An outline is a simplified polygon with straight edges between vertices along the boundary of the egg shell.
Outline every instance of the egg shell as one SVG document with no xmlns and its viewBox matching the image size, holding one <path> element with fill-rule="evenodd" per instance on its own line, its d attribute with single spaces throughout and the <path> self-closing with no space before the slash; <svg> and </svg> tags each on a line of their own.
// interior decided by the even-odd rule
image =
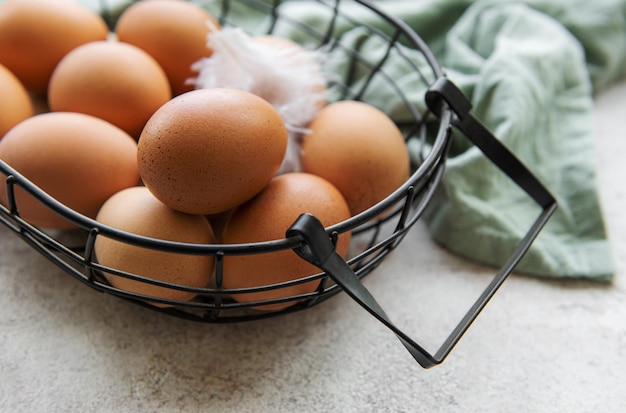
<svg viewBox="0 0 626 413">
<path fill-rule="evenodd" d="M 4 66 L 0 64 L 0 139 L 14 126 L 21 121 L 34 115 L 34 107 L 27 91 L 17 77 Z"/>
<path fill-rule="evenodd" d="M 180 211 L 195 214 L 212 215 L 227 211 L 245 202 L 261 191 L 276 173 L 283 159 L 287 143 L 287 130 L 282 118 L 274 108 L 264 100 L 250 93 L 232 89 L 215 88 L 190 91 L 172 99 L 157 110 L 147 123 L 140 137 L 138 147 L 138 162 L 140 174 L 145 185 L 165 204 Z"/>
<path fill-rule="evenodd" d="M 303 139 L 301 150 L 301 163 L 304 171 L 323 177 L 337 187 L 349 204 L 352 215 L 360 213 L 380 202 L 396 190 L 409 178 L 410 164 L 409 154 L 402 133 L 392 120 L 383 112 L 368 103 L 353 101 L 340 101 L 328 105 L 323 108 L 309 126 L 310 131 Z"/>
<path fill-rule="evenodd" d="M 37 115 L 23 121 L 10 130 L 0 142 L 0 158 L 44 191 L 70 208 L 90 218 L 95 218 L 100 206 L 113 194 L 124 188 L 137 185 L 140 181 L 136 161 L 136 141 L 120 129 L 100 119 L 83 114 L 58 112 Z M 18 187 L 15 194 L 20 215 L 32 224 L 46 228 L 63 229 L 74 228 L 73 224 L 54 212 Z M 7 206 L 6 194 L 4 190 L 0 194 L 0 202 Z"/>
<path fill-rule="evenodd" d="M 72 0 L 8 0 L 0 5 L 0 63 L 4 65 L 16 75 L 29 91 L 39 94 L 45 94 L 51 74 L 58 63 L 66 54 L 76 47 L 88 42 L 107 39 L 109 31 L 105 21 L 96 13 Z"/>
<path fill-rule="evenodd" d="M 119 127 L 137 139 L 146 122 L 157 109 L 171 98 L 171 90 L 165 73 L 158 63 L 147 53 L 133 45 L 110 40 L 87 43 L 74 49 L 61 60 L 54 71 L 49 83 L 48 98 L 51 111 L 70 111 L 84 113 L 101 118 Z"/>
<path fill-rule="evenodd" d="M 301 214 L 307 212 L 316 216 L 326 227 L 349 219 L 350 213 L 347 203 L 339 191 L 327 181 L 315 175 L 294 172 L 276 176 L 261 193 L 247 203 L 238 208 L 227 223 L 222 235 L 222 243 L 229 244 L 260 242 L 283 239 L 287 230 Z M 224 257 L 223 282 L 224 288 L 244 288 L 269 285 L 298 279 L 321 272 L 318 268 L 303 260 L 292 250 L 267 253 Z M 248 302 L 281 298 L 314 292 L 320 284 L 319 279 L 301 284 L 260 292 L 233 294 L 233 299 L 242 302 Z M 337 252 L 346 257 L 351 238 L 351 232 L 346 232 L 339 235 L 336 247 Z M 294 305 L 294 300 L 283 303 L 279 303 L 256 306 L 257 309 L 275 311 Z"/>
<path fill-rule="evenodd" d="M 107 200 L 98 213 L 97 220 L 102 224 L 135 234 L 162 240 L 199 244 L 211 244 L 216 241 L 209 222 L 202 216 L 185 214 L 171 209 L 160 202 L 144 187 L 138 186 L 120 191 Z M 156 250 L 119 241 L 102 235 L 97 238 L 95 244 L 95 255 L 98 263 L 108 267 L 155 280 L 190 287 L 206 288 L 210 281 L 214 266 L 214 257 L 210 255 L 195 255 Z M 195 297 L 197 293 L 159 286 L 109 273 L 104 273 L 107 280 L 115 287 L 122 290 L 158 298 L 182 301 L 188 301 Z M 148 301 L 156 306 L 165 307 L 169 304 Z"/>
<path fill-rule="evenodd" d="M 206 11 L 196 4 L 184 1 L 174 0 L 152 0 L 135 3 L 125 10 L 118 21 L 115 29 L 118 40 L 135 45 L 148 53 L 161 65 L 168 77 L 172 91 L 175 96 L 193 89 L 193 85 L 186 82 L 196 74 L 191 67 L 195 62 L 212 54 L 212 50 L 207 47 L 207 36 L 211 31 L 220 29 L 219 22 Z"/>
</svg>

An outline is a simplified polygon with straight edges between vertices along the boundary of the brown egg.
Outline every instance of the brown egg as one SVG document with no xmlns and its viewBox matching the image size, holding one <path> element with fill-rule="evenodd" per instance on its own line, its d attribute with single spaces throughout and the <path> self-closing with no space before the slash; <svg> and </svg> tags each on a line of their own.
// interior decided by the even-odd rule
<svg viewBox="0 0 626 413">
<path fill-rule="evenodd" d="M 207 47 L 207 36 L 212 30 L 219 29 L 219 22 L 198 5 L 189 2 L 176 0 L 153 0 L 138 2 L 129 7 L 121 16 L 115 28 L 117 36 L 120 41 L 132 44 L 149 53 L 164 69 L 169 79 L 174 96 L 193 89 L 193 85 L 185 82 L 196 74 L 191 67 L 195 62 L 212 54 L 212 50 Z"/>
<path fill-rule="evenodd" d="M 343 101 L 330 104 L 323 108 L 309 126 L 310 132 L 303 139 L 301 151 L 302 166 L 304 171 L 323 177 L 337 187 L 349 204 L 352 216 L 362 212 L 381 201 L 397 189 L 408 179 L 410 171 L 410 163 L 408 151 L 401 132 L 391 119 L 383 112 L 368 104 L 354 101 Z"/>
<path fill-rule="evenodd" d="M 172 209 L 159 202 L 145 187 L 140 186 L 120 191 L 107 200 L 97 215 L 97 220 L 103 224 L 128 232 L 157 239 L 187 243 L 202 244 L 211 244 L 215 242 L 214 234 L 207 220 L 203 216 L 185 214 Z M 191 287 L 207 288 L 213 271 L 214 257 L 207 255 L 194 255 L 160 251 L 118 241 L 101 235 L 95 241 L 95 253 L 98 263 L 108 267 L 155 280 Z M 197 295 L 193 292 L 185 291 L 154 285 L 105 272 L 106 279 L 116 288 L 127 291 L 165 299 L 184 301 L 190 300 Z M 166 304 L 150 302 L 163 308 Z"/>
<path fill-rule="evenodd" d="M 34 108 L 27 91 L 17 77 L 4 66 L 0 64 L 0 139 L 14 126 L 21 121 L 33 116 L 34 112 Z"/>
<path fill-rule="evenodd" d="M 46 94 L 49 79 L 58 62 L 69 52 L 76 47 L 88 42 L 107 39 L 108 29 L 103 19 L 95 13 L 74 1 L 70 0 L 8 0 L 0 5 L 0 63 L 4 65 L 18 77 L 28 90 L 40 94 Z"/>
<path fill-rule="evenodd" d="M 100 119 L 83 114 L 58 112 L 37 115 L 23 121 L 10 130 L 0 142 L 0 158 L 50 195 L 74 210 L 91 218 L 95 217 L 101 205 L 113 194 L 124 188 L 137 185 L 140 181 L 136 161 L 136 141 L 120 129 Z M 20 188 L 16 188 L 16 197 L 19 213 L 24 219 L 37 226 L 59 229 L 73 228 L 75 226 L 39 202 Z M 0 191 L 0 202 L 7 205 L 7 201 L 5 191 Z"/>
<path fill-rule="evenodd" d="M 236 210 L 224 229 L 222 236 L 222 243 L 229 244 L 270 241 L 284 238 L 287 230 L 301 214 L 307 212 L 313 214 L 327 227 L 350 218 L 350 212 L 347 204 L 339 191 L 327 181 L 314 175 L 303 173 L 287 173 L 274 178 L 260 194 Z M 224 257 L 223 286 L 228 289 L 269 285 L 298 279 L 321 272 L 318 268 L 300 258 L 296 253 L 290 250 L 251 255 L 229 256 Z M 248 302 L 281 298 L 314 292 L 319 284 L 319 280 L 268 291 L 239 294 L 233 294 L 234 299 L 241 302 Z M 337 250 L 342 256 L 346 256 L 351 238 L 351 233 L 343 233 L 338 236 Z M 264 305 L 256 307 L 263 310 L 278 310 L 293 305 L 293 301 Z"/>
<path fill-rule="evenodd" d="M 70 111 L 84 113 L 101 118 L 121 128 L 133 137 L 138 138 L 146 122 L 157 109 L 171 98 L 171 92 L 168 80 L 163 70 L 151 56 L 142 50 L 132 45 L 113 41 L 100 41 L 86 44 L 76 48 L 66 55 L 57 66 L 50 80 L 48 95 L 49 106 L 52 111 Z"/>
<path fill-rule="evenodd" d="M 164 105 L 150 118 L 141 135 L 138 147 L 138 161 L 140 174 L 146 186 L 164 203 L 174 209 L 193 214 L 212 215 L 227 211 L 243 203 L 261 191 L 272 178 L 281 164 L 287 144 L 287 132 L 282 118 L 272 106 L 258 96 L 240 90 L 215 88 L 191 91 L 176 97 Z"/>
</svg>

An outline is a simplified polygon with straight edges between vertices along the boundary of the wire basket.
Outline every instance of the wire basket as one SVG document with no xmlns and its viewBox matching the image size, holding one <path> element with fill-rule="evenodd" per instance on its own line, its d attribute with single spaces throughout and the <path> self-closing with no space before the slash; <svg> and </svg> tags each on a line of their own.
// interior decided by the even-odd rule
<svg viewBox="0 0 626 413">
<path fill-rule="evenodd" d="M 339 55 L 350 63 L 344 74 L 330 79 L 331 100 L 362 100 L 388 112 L 400 127 L 413 154 L 411 177 L 385 199 L 369 209 L 342 222 L 325 229 L 314 216 L 305 213 L 286 231 L 284 239 L 248 244 L 187 244 L 145 237 L 108 227 L 61 204 L 0 159 L 0 172 L 5 177 L 8 205 L 0 205 L 0 221 L 41 254 L 75 278 L 96 290 L 115 295 L 145 307 L 181 318 L 210 323 L 220 323 L 253 320 L 301 310 L 314 306 L 341 292 L 346 292 L 366 310 L 394 332 L 420 365 L 426 368 L 441 363 L 525 253 L 556 207 L 555 200 L 524 166 L 469 113 L 471 106 L 460 91 L 445 76 L 442 69 L 422 39 L 403 22 L 382 12 L 369 2 L 361 0 L 316 0 L 315 5 L 330 15 L 325 25 L 291 17 L 285 10 L 285 0 L 224 0 L 207 1 L 202 5 L 223 24 L 242 27 L 255 34 L 274 34 L 287 28 L 297 41 L 309 47 L 325 47 L 330 54 Z M 394 325 L 360 281 L 375 269 L 400 242 L 423 214 L 438 187 L 443 175 L 447 153 L 451 145 L 453 127 L 458 129 L 498 167 L 533 198 L 543 210 L 513 254 L 438 350 L 432 355 Z M 107 237 L 126 243 L 165 252 L 214 256 L 215 260 L 215 284 L 209 288 L 196 288 L 162 282 L 101 265 L 94 258 L 94 245 L 97 237 Z M 265 254 L 290 249 L 320 269 L 318 273 L 287 282 L 251 288 L 229 289 L 223 287 L 224 257 L 231 255 Z M 16 186 L 26 191 L 46 206 L 77 226 L 74 232 L 53 232 L 38 228 L 20 217 L 20 207 L 14 196 Z M 112 274 L 159 286 L 197 293 L 192 301 L 176 301 L 124 291 L 109 284 L 104 274 Z M 280 289 L 313 281 L 319 285 L 314 292 L 255 302 L 239 302 L 232 297 L 238 294 Z M 354 44 L 344 42 L 343 34 L 354 28 L 361 30 L 362 36 L 381 45 L 375 57 L 362 55 Z M 338 235 L 347 232 L 354 234 L 350 255 L 346 261 L 335 252 L 333 242 Z M 417 79 L 411 90 L 397 82 L 398 61 Z M 112 28 L 121 11 L 110 8 L 106 0 L 101 0 L 102 14 Z M 387 98 L 370 92 L 375 85 L 395 97 L 393 108 L 385 107 Z M 292 304 L 276 311 L 259 311 L 257 307 L 279 303 Z M 368 26 L 356 20 L 354 16 L 367 16 Z M 412 96 L 417 92 L 424 96 L 418 103 Z M 380 219 L 382 211 L 393 210 Z M 161 303 L 165 306 L 155 306 L 146 302 Z M 256 17 L 242 19 L 237 16 Z"/>
</svg>

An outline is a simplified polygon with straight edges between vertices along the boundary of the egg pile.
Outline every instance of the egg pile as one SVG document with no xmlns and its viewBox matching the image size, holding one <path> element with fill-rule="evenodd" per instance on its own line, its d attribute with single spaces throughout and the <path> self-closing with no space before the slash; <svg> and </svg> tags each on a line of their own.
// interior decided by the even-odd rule
<svg viewBox="0 0 626 413">
<path fill-rule="evenodd" d="M 369 209 L 404 183 L 409 176 L 409 158 L 402 134 L 386 114 L 363 102 L 347 101 L 324 104 L 307 127 L 299 152 L 301 170 L 280 171 L 287 150 L 288 132 L 282 115 L 261 95 L 228 87 L 194 88 L 194 65 L 213 56 L 207 40 L 213 32 L 222 30 L 215 18 L 193 3 L 176 0 L 139 1 L 124 11 L 112 33 L 100 16 L 70 0 L 8 0 L 0 5 L 0 158 L 62 204 L 105 225 L 141 235 L 175 242 L 238 244 L 282 239 L 288 227 L 304 212 L 312 213 L 327 227 Z M 95 244 L 96 259 L 103 265 L 135 276 L 105 275 L 113 287 L 133 293 L 160 307 L 159 299 L 183 301 L 194 299 L 194 289 L 213 285 L 214 257 L 157 251 L 99 236 Z M 224 257 L 222 286 L 228 289 L 270 285 L 305 277 L 320 271 L 290 251 Z M 74 225 L 17 187 L 15 194 L 21 217 L 42 228 L 69 229 Z M 315 292 L 319 280 L 271 290 L 232 295 L 239 302 L 253 302 Z M 346 257 L 351 236 L 345 232 L 338 237 L 337 251 Z M 293 302 L 258 305 L 258 310 L 279 310 Z M 170 288 L 158 282 L 176 284 L 187 288 Z M 6 193 L 0 193 L 0 203 L 7 205 Z M 268 44 L 267 35 L 256 43 Z"/>
</svg>

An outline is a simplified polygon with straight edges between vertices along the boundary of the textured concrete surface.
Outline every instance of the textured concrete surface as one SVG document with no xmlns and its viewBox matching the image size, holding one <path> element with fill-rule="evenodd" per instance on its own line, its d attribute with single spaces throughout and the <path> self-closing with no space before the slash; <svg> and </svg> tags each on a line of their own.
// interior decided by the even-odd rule
<svg viewBox="0 0 626 413">
<path fill-rule="evenodd" d="M 92 291 L 55 268 L 2 227 L 0 231 L 0 411 L 5 412 L 258 412 L 518 412 L 626 412 L 626 214 L 625 157 L 626 151 L 626 83 L 598 97 L 597 110 L 599 180 L 618 273 L 612 286 L 581 281 L 548 281 L 516 275 L 507 281 L 445 363 L 430 370 L 422 370 L 393 336 L 342 293 L 316 308 L 291 315 L 253 323 L 222 325 L 198 325 L 137 308 L 118 299 Z M 456 258 L 434 245 L 419 224 L 389 259 L 365 282 L 397 323 L 430 346 L 437 343 L 492 275 L 494 270 Z"/>
</svg>

